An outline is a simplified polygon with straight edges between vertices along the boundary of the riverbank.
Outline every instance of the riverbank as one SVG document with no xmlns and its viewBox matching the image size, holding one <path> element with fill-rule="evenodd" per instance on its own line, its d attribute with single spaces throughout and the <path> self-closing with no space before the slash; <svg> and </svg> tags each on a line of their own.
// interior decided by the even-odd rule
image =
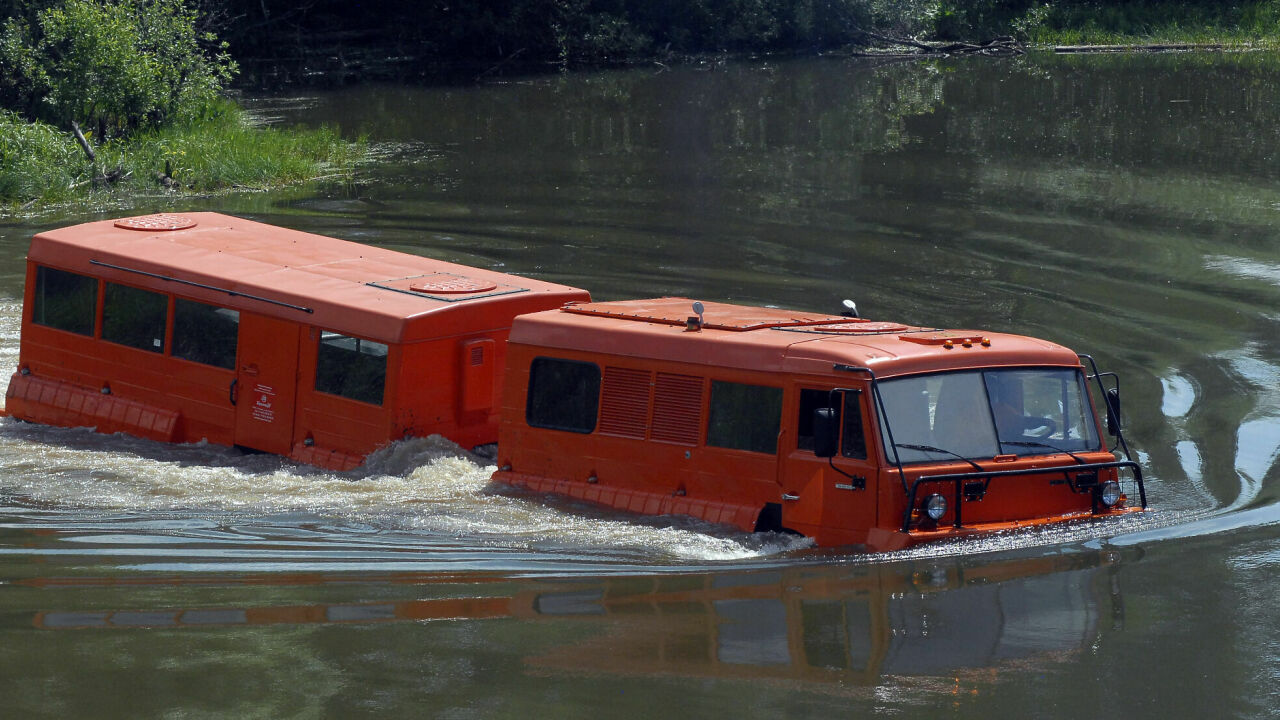
<svg viewBox="0 0 1280 720">
<path fill-rule="evenodd" d="M 44 123 L 30 122 L 8 113 L 0 113 L 0 210 L 10 212 L 82 200 L 91 201 L 132 195 L 215 192 L 232 188 L 267 189 L 338 173 L 349 173 L 365 154 L 364 143 L 345 140 L 333 129 L 270 128 L 254 121 L 248 113 L 228 99 L 215 102 L 203 116 L 155 131 L 115 139 L 95 148 L 89 137 L 92 161 L 72 134 Z"/>
<path fill-rule="evenodd" d="M 1280 3 L 1275 0 L 1225 4 L 1196 2 L 1125 2 L 1110 4 L 1059 2 L 1033 6 L 1019 16 L 1008 21 L 1008 28 L 1035 46 L 1093 45 L 1220 45 L 1228 49 L 1275 49 L 1280 46 Z"/>
<path fill-rule="evenodd" d="M 220 28 L 243 71 L 238 81 L 245 86 L 332 85 L 375 79 L 421 82 L 473 83 L 505 75 L 612 66 L 670 66 L 714 59 L 861 52 L 889 46 L 876 36 L 944 44 L 962 41 L 972 44 L 1008 36 L 1030 47 L 1073 45 L 1217 44 L 1241 48 L 1280 48 L 1280 0 L 1249 0 L 1227 4 L 1200 0 L 1124 0 L 1104 3 L 1088 0 L 834 0 L 821 3 L 760 0 L 747 4 L 725 0 L 691 0 L 678 6 L 634 0 L 565 3 L 552 0 L 500 0 L 482 5 L 450 3 L 425 7 L 409 0 L 386 0 L 375 15 L 338 0 L 317 0 L 304 9 L 272 14 L 255 1 L 231 0 L 228 22 Z"/>
<path fill-rule="evenodd" d="M 1261 0 L 1225 5 L 1199 0 L 1099 3 L 1080 0 L 902 0 L 891 7 L 869 0 L 836 0 L 818 5 L 761 0 L 749 10 L 721 0 L 694 0 L 681 10 L 622 0 L 608 13 L 588 1 L 571 5 L 540 0 L 502 0 L 487 11 L 463 4 L 424 9 L 409 0 L 389 0 L 378 14 L 354 13 L 350 4 L 320 0 L 304 9 L 267 16 L 263 4 L 236 2 L 210 23 L 228 38 L 243 71 L 237 84 L 258 88 L 341 84 L 374 80 L 473 84 L 511 75 L 614 66 L 647 65 L 661 71 L 678 64 L 718 65 L 737 58 L 888 52 L 948 52 L 947 47 L 985 48 L 972 39 L 1011 37 L 1021 46 L 980 49 L 981 54 L 1016 55 L 1023 47 L 1090 46 L 1131 47 L 1180 44 L 1229 49 L 1280 48 L 1280 0 Z M 217 191 L 229 188 L 268 188 L 350 170 L 365 152 L 330 130 L 286 130 L 257 127 L 242 110 L 223 99 L 199 119 L 105 143 L 90 160 L 63 124 L 28 123 L 11 114 L 0 114 L 0 212 L 112 195 Z"/>
</svg>

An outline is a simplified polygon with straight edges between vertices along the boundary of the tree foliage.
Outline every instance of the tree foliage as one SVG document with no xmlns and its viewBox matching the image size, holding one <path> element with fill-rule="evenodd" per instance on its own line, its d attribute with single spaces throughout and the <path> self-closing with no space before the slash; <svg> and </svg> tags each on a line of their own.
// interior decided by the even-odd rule
<svg viewBox="0 0 1280 720">
<path fill-rule="evenodd" d="M 0 33 L 0 105 L 28 118 L 66 127 L 75 121 L 106 136 L 162 126 L 176 119 L 198 115 L 215 99 L 237 69 L 223 45 L 217 45 L 213 36 L 196 31 L 197 13 L 182 0 L 64 0 L 35 11 L 16 12 L 11 9 Z"/>
<path fill-rule="evenodd" d="M 924 32 L 939 0 L 487 0 L 483 2 L 451 2 L 447 0 L 378 0 L 376 12 L 369 12 L 369 4 L 347 0 L 313 0 L 305 6 L 258 0 L 229 0 L 221 5 L 222 17 L 235 19 L 220 30 L 239 52 L 256 57 L 296 57 L 309 49 L 298 45 L 299 39 L 359 43 L 367 39 L 419 55 L 451 60 L 476 61 L 502 60 L 517 53 L 528 62 L 611 61 L 678 53 L 809 50 L 836 46 L 860 40 L 866 28 L 886 32 Z"/>
</svg>

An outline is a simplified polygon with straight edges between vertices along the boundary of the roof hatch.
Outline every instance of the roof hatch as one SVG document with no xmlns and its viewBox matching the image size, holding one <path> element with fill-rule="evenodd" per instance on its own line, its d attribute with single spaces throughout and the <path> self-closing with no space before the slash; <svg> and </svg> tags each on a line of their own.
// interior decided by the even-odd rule
<svg viewBox="0 0 1280 720">
<path fill-rule="evenodd" d="M 934 332 L 907 334 L 899 336 L 901 340 L 922 345 L 939 346 L 950 349 L 956 345 L 967 347 L 977 344 L 986 347 L 992 345 L 989 337 L 981 332 L 945 330 Z"/>
<path fill-rule="evenodd" d="M 708 302 L 704 304 L 702 328 L 735 331 L 841 323 L 857 324 L 856 320 L 845 317 L 773 308 L 748 307 L 723 303 Z M 645 300 L 572 304 L 563 307 L 564 312 L 672 325 L 684 326 L 690 316 L 697 316 L 692 308 L 693 300 L 686 298 L 659 298 Z"/>
<path fill-rule="evenodd" d="M 850 334 L 889 334 L 907 331 L 909 327 L 901 323 L 844 318 L 843 322 L 827 324 L 808 325 L 796 328 L 789 327 L 780 329 L 796 332 L 839 335 Z"/>
<path fill-rule="evenodd" d="M 516 293 L 527 291 L 527 288 L 503 284 L 490 280 L 470 277 L 453 273 L 439 272 L 416 276 L 368 283 L 372 287 L 449 302 Z"/>
<path fill-rule="evenodd" d="M 163 213 L 125 218 L 115 221 L 114 226 L 123 229 L 145 231 L 170 231 L 186 229 L 193 227 L 198 223 L 194 220 L 186 216 Z"/>
</svg>

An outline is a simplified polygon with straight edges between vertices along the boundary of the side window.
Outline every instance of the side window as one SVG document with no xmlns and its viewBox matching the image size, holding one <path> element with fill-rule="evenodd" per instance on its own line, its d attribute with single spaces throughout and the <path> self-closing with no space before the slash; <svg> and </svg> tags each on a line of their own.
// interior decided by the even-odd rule
<svg viewBox="0 0 1280 720">
<path fill-rule="evenodd" d="M 36 282 L 33 305 L 33 323 L 87 336 L 93 336 L 98 284 L 96 279 L 78 274 L 45 267 L 37 267 Z"/>
<path fill-rule="evenodd" d="M 861 408 L 860 409 L 862 393 L 858 391 L 844 392 L 844 422 L 842 427 L 841 454 L 845 457 L 855 459 L 866 459 L 867 455 Z"/>
<path fill-rule="evenodd" d="M 713 380 L 712 385 L 706 445 L 765 453 L 776 453 L 781 418 L 782 398 L 782 388 L 751 385 Z"/>
<path fill-rule="evenodd" d="M 315 389 L 320 392 L 336 395 L 363 402 L 379 405 L 383 402 L 387 365 L 388 346 L 382 343 L 343 335 L 334 332 L 322 331 L 318 349 Z"/>
<path fill-rule="evenodd" d="M 800 402 L 797 426 L 797 449 L 812 451 L 814 447 L 813 414 L 816 409 L 826 407 L 831 400 L 831 393 L 827 390 L 802 389 L 800 393 Z M 838 416 L 842 409 L 838 402 L 840 393 L 836 393 L 836 410 Z"/>
<path fill-rule="evenodd" d="M 172 355 L 182 359 L 226 369 L 234 369 L 236 361 L 239 319 L 238 311 L 179 298 L 175 300 Z"/>
<path fill-rule="evenodd" d="M 163 351 L 164 345 L 168 303 L 167 295 L 108 282 L 104 294 L 102 339 L 138 349 L 159 353 Z"/>
<path fill-rule="evenodd" d="M 840 451 L 843 456 L 852 459 L 866 459 L 867 456 L 860 404 L 861 392 L 857 391 L 836 392 L 835 404 L 838 424 L 842 421 Z M 813 451 L 814 445 L 813 414 L 815 409 L 829 406 L 832 401 L 831 394 L 828 390 L 801 389 L 799 413 L 797 425 L 797 449 Z"/>
<path fill-rule="evenodd" d="M 600 367 L 592 363 L 544 357 L 537 357 L 531 364 L 526 410 L 526 423 L 532 427 L 552 429 L 589 434 L 595 430 L 599 406 L 601 375 Z"/>
</svg>

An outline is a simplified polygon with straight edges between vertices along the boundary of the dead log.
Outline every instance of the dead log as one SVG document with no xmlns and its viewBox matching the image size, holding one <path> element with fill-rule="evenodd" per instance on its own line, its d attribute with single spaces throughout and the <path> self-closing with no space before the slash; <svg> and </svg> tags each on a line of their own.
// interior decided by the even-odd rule
<svg viewBox="0 0 1280 720">
<path fill-rule="evenodd" d="M 1013 56 L 1025 54 L 1025 47 L 1013 37 L 999 37 L 980 43 L 961 42 L 928 44 L 911 38 L 896 38 L 865 30 L 860 31 L 862 35 L 885 44 L 915 48 L 917 52 L 908 54 L 922 56 L 946 56 L 968 54 L 976 54 L 988 56 Z"/>
<path fill-rule="evenodd" d="M 94 151 L 83 134 L 80 127 L 77 122 L 73 120 L 71 124 L 74 137 L 83 150 L 91 164 L 96 163 L 96 155 Z"/>
</svg>

